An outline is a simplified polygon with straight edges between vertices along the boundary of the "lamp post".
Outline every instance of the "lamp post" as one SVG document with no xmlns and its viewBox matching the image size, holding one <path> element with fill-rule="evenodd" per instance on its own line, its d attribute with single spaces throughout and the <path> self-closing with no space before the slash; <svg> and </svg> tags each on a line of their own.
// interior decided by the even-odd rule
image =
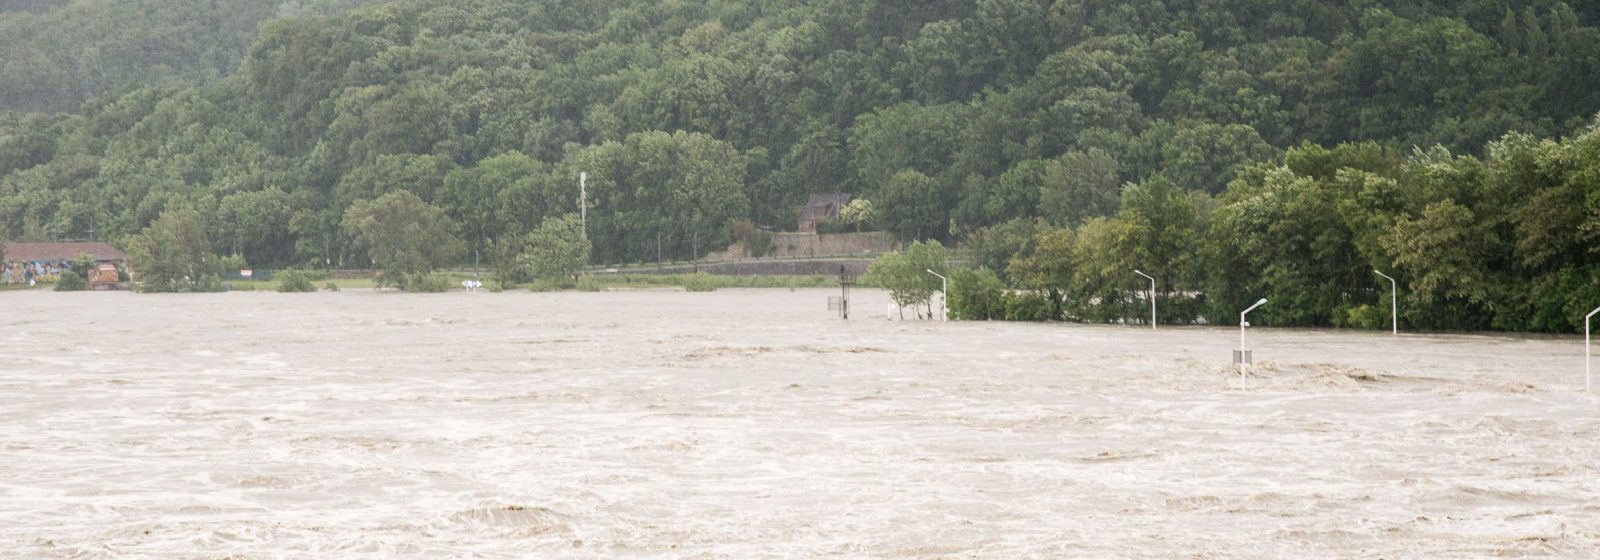
<svg viewBox="0 0 1600 560">
<path fill-rule="evenodd" d="M 1585 359 L 1586 381 L 1586 390 L 1592 392 L 1591 354 L 1590 347 L 1590 319 L 1595 315 L 1600 312 L 1600 308 L 1597 308 L 1585 316 Z"/>
<path fill-rule="evenodd" d="M 580 211 L 580 223 L 585 238 L 587 239 L 586 216 L 587 203 L 586 202 L 586 186 L 587 172 L 580 172 L 580 197 L 579 201 Z"/>
<path fill-rule="evenodd" d="M 1240 347 L 1238 357 L 1241 379 L 1241 388 L 1243 388 L 1247 382 L 1246 378 L 1247 356 L 1245 348 L 1245 330 L 1248 324 L 1245 319 L 1247 314 L 1251 311 L 1267 302 L 1267 298 L 1262 298 L 1253 305 L 1241 312 L 1239 321 L 1240 329 Z"/>
<path fill-rule="evenodd" d="M 1156 313 L 1156 280 L 1152 277 L 1135 268 L 1135 273 L 1150 280 L 1151 286 L 1150 293 L 1151 315 L 1150 321 L 1152 330 L 1156 329 L 1157 318 Z"/>
<path fill-rule="evenodd" d="M 948 293 L 948 281 L 946 277 L 935 272 L 930 269 L 925 269 L 928 273 L 941 279 L 941 321 L 948 321 L 947 305 Z"/>
<path fill-rule="evenodd" d="M 1391 285 L 1391 316 L 1392 334 L 1397 336 L 1397 284 L 1393 278 L 1375 269 L 1374 273 L 1390 281 Z"/>
</svg>

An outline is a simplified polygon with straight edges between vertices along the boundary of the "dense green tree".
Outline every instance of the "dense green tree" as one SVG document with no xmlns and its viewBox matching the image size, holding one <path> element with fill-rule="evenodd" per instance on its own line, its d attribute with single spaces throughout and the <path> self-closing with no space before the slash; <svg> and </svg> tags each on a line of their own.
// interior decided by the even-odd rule
<svg viewBox="0 0 1600 560">
<path fill-rule="evenodd" d="M 877 224 L 884 229 L 895 233 L 904 238 L 914 239 L 940 236 L 945 221 L 941 194 L 935 181 L 922 173 L 912 170 L 906 170 L 891 177 L 883 186 L 878 189 L 872 199 L 877 201 Z"/>
<path fill-rule="evenodd" d="M 220 291 L 220 258 L 212 250 L 212 245 L 207 236 L 204 217 L 194 208 L 181 207 L 164 211 L 157 220 L 128 241 L 129 266 L 134 270 L 134 289 L 141 292 L 175 292 Z"/>
<path fill-rule="evenodd" d="M 924 308 L 929 318 L 933 316 L 931 297 L 942 288 L 941 280 L 928 272 L 931 271 L 949 277 L 947 249 L 937 241 L 917 241 L 908 246 L 905 252 L 888 254 L 878 257 L 869 267 L 867 280 L 889 292 L 891 299 L 901 308 L 902 318 L 905 307 L 912 307 L 919 318 L 924 317 Z"/>
<path fill-rule="evenodd" d="M 1008 288 L 995 272 L 987 268 L 970 269 L 963 268 L 950 272 L 950 282 L 949 307 L 952 318 L 962 320 L 982 320 L 1005 319 L 1005 299 Z"/>
<path fill-rule="evenodd" d="M 591 250 L 590 244 L 584 233 L 578 215 L 568 214 L 563 216 L 547 218 L 533 231 L 526 236 L 521 254 L 517 258 L 518 265 L 526 270 L 528 277 L 565 283 L 574 281 L 588 263 Z"/>
<path fill-rule="evenodd" d="M 1053 224 L 1062 227 L 1074 227 L 1091 217 L 1109 215 L 1115 212 L 1120 198 L 1120 184 L 1119 163 L 1106 151 L 1095 148 L 1085 152 L 1071 152 L 1050 163 L 1040 179 L 1038 188 L 1041 215 Z"/>
<path fill-rule="evenodd" d="M 702 134 L 653 132 L 630 135 L 621 142 L 608 142 L 585 150 L 576 156 L 576 167 L 588 172 L 589 236 L 594 246 L 595 257 L 604 262 L 655 261 L 658 242 L 669 257 L 701 256 L 711 247 L 725 247 L 731 242 L 730 225 L 748 211 L 748 202 L 741 189 L 746 168 L 733 146 Z"/>
<path fill-rule="evenodd" d="M 293 217 L 293 209 L 290 195 L 281 189 L 274 187 L 267 190 L 232 194 L 221 198 L 217 209 L 216 234 L 212 237 L 226 253 L 243 255 L 260 266 L 270 267 L 281 266 L 291 262 L 293 247 L 290 224 Z"/>
<path fill-rule="evenodd" d="M 340 227 L 359 245 L 364 247 L 375 265 L 380 269 L 379 284 L 413 290 L 423 288 L 431 272 L 458 257 L 464 250 L 464 244 L 452 233 L 449 220 L 442 210 L 405 191 L 396 191 L 370 201 L 357 201 L 344 214 Z"/>
</svg>

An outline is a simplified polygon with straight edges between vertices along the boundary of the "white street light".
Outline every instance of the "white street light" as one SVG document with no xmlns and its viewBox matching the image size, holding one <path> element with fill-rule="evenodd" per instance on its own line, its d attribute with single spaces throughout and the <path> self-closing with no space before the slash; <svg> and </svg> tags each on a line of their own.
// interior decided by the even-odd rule
<svg viewBox="0 0 1600 560">
<path fill-rule="evenodd" d="M 1590 318 L 1600 312 L 1600 308 L 1597 308 L 1585 316 L 1585 348 L 1586 390 L 1592 393 L 1591 353 L 1590 348 Z"/>
<path fill-rule="evenodd" d="M 1151 313 L 1151 317 L 1150 321 L 1152 330 L 1156 329 L 1157 316 L 1156 315 L 1156 280 L 1152 277 L 1135 268 L 1135 273 L 1150 280 L 1151 286 L 1150 293 Z"/>
<path fill-rule="evenodd" d="M 1374 269 L 1374 273 L 1390 281 L 1391 285 L 1391 316 L 1392 334 L 1397 335 L 1397 286 L 1395 280 L 1391 277 Z"/>
<path fill-rule="evenodd" d="M 941 279 L 941 321 L 947 321 L 948 319 L 947 303 L 948 295 L 948 280 L 942 275 L 935 272 L 930 269 L 926 269 L 927 272 Z"/>
<path fill-rule="evenodd" d="M 1240 346 L 1239 353 L 1237 357 L 1239 363 L 1241 379 L 1241 388 L 1243 388 L 1247 382 L 1245 375 L 1246 371 L 1247 356 L 1245 348 L 1245 330 L 1248 324 L 1245 319 L 1246 315 L 1251 311 L 1267 302 L 1267 298 L 1262 298 L 1253 305 L 1241 312 L 1239 321 L 1240 329 Z"/>
</svg>

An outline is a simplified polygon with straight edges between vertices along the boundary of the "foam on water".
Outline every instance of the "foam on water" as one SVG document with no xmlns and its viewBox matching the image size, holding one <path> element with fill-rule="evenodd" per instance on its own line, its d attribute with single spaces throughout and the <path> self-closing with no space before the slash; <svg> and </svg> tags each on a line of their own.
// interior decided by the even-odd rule
<svg viewBox="0 0 1600 560">
<path fill-rule="evenodd" d="M 0 327 L 0 557 L 696 557 L 1443 557 L 1517 555 L 1584 557 L 1600 547 L 1600 400 L 1582 393 L 1580 339 L 1252 330 L 1257 360 L 1246 392 L 1228 360 L 1237 338 L 1232 330 L 978 323 L 838 321 L 824 309 L 829 291 L 723 291 L 714 293 L 486 294 L 261 293 L 176 296 L 7 292 Z M 883 305 L 883 294 L 858 289 L 862 310 Z M 119 319 L 82 327 L 109 308 Z"/>
</svg>

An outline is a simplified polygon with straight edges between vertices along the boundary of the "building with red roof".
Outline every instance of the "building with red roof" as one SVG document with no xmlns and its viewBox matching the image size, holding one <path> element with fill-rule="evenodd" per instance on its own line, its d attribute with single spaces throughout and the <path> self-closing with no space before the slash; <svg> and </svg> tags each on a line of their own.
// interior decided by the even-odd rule
<svg viewBox="0 0 1600 560">
<path fill-rule="evenodd" d="M 0 283 L 12 284 L 19 283 L 46 283 L 55 282 L 63 270 L 70 269 L 72 260 L 79 254 L 91 254 L 96 265 L 94 271 L 86 271 L 85 275 L 91 280 L 91 288 L 116 287 L 116 281 L 106 282 L 106 274 L 98 272 L 106 264 L 114 268 L 126 266 L 127 254 L 105 242 L 46 242 L 42 243 L 8 242 L 3 245 L 4 262 L 0 264 Z"/>
</svg>

